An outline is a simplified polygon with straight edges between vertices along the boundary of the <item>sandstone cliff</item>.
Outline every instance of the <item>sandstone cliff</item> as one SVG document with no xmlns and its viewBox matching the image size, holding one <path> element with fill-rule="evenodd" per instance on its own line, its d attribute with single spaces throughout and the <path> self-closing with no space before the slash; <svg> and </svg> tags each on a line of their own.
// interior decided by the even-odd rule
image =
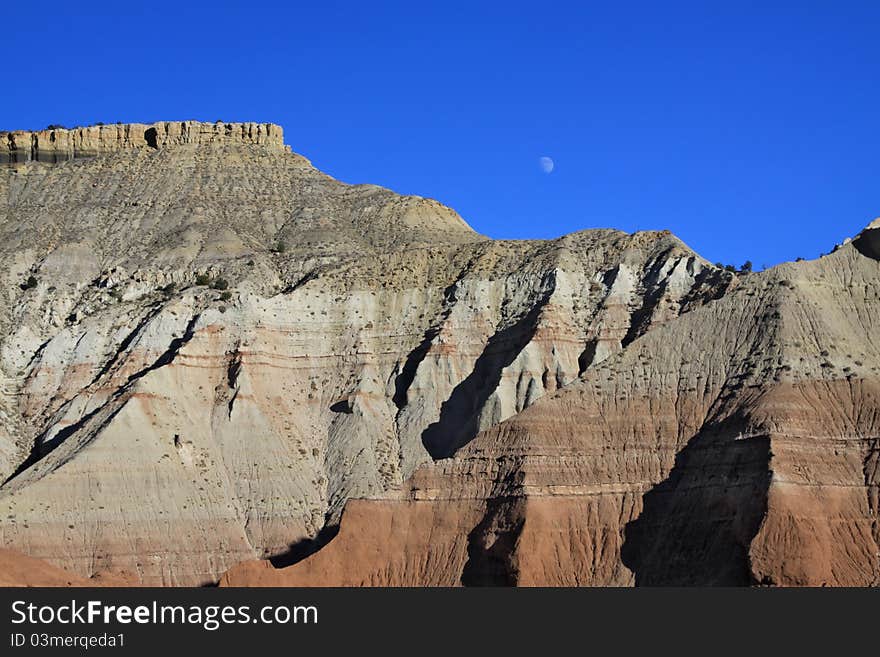
<svg viewBox="0 0 880 657">
<path fill-rule="evenodd" d="M 347 498 L 377 496 L 400 486 L 418 466 L 453 453 L 476 435 L 571 382 L 639 336 L 724 293 L 736 278 L 713 268 L 667 232 L 587 231 L 552 241 L 494 242 L 475 234 L 455 212 L 429 199 L 402 197 L 375 186 L 347 186 L 317 171 L 303 158 L 273 144 L 240 138 L 246 130 L 194 125 L 155 147 L 118 139 L 108 153 L 49 165 L 39 159 L 9 168 L 1 176 L 4 319 L 2 327 L 3 422 L 0 542 L 87 576 L 110 569 L 132 571 L 146 584 L 210 583 L 238 561 L 298 551 L 316 537 L 332 534 Z M 141 126 L 130 126 L 116 134 L 140 135 Z"/>
<path fill-rule="evenodd" d="M 40 131 L 24 131 L 0 132 L 0 164 L 16 165 L 28 162 L 60 163 L 77 158 L 89 157 L 137 148 L 149 148 L 156 149 L 173 145 L 221 143 L 262 144 L 275 149 L 285 150 L 282 127 L 271 124 L 245 123 L 218 123 L 210 124 L 190 121 L 149 124 L 132 124 L 98 125 L 73 129 L 51 128 Z"/>
<path fill-rule="evenodd" d="M 827 257 L 742 277 L 711 266 L 670 233 L 591 230 L 548 241 L 492 241 L 474 232 L 455 212 L 436 201 L 333 180 L 285 146 L 277 125 L 182 122 L 0 135 L 0 286 L 0 544 L 82 577 L 163 585 L 230 584 L 534 585 L 657 584 L 878 584 L 878 347 L 880 227 L 877 223 Z"/>
<path fill-rule="evenodd" d="M 880 432 L 880 264 L 875 249 L 879 227 L 876 221 L 851 243 L 816 261 L 785 265 L 746 278 L 726 296 L 638 338 L 617 355 L 587 370 L 582 378 L 478 436 L 452 458 L 419 468 L 402 489 L 377 500 L 349 501 L 339 535 L 324 550 L 289 568 L 279 570 L 264 562 L 245 563 L 224 575 L 223 585 L 743 585 L 877 586 L 880 582 L 880 517 L 878 513 Z"/>
</svg>

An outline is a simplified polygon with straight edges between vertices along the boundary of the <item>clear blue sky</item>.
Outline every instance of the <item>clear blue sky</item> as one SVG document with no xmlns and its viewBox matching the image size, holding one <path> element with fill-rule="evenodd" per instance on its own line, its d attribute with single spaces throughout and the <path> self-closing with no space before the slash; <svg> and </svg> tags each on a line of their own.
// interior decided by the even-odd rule
<svg viewBox="0 0 880 657">
<path fill-rule="evenodd" d="M 329 174 L 348 182 L 369 182 L 437 199 L 455 208 L 478 231 L 497 238 L 552 237 L 582 228 L 671 229 L 709 260 L 760 265 L 820 254 L 880 214 L 880 2 L 527 2 L 253 2 L 244 3 L 10 2 L 4 5 L 3 100 L 0 104 L 0 129 L 41 128 L 47 125 L 190 119 L 282 123 L 289 144 Z M 549 175 L 538 164 L 543 155 L 556 161 Z"/>
</svg>

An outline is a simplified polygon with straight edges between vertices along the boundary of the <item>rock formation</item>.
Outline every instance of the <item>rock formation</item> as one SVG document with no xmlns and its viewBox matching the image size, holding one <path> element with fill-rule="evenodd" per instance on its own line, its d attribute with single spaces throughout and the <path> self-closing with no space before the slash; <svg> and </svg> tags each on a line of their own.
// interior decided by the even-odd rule
<svg viewBox="0 0 880 657">
<path fill-rule="evenodd" d="M 272 124 L 244 123 L 221 123 L 209 124 L 190 121 L 177 122 L 164 122 L 152 124 L 133 124 L 99 125 L 70 129 L 52 127 L 41 131 L 24 131 L 0 132 L 0 164 L 19 164 L 29 162 L 61 163 L 75 158 L 90 157 L 125 150 L 148 147 L 154 149 L 181 144 L 238 143 L 263 144 L 276 149 L 284 149 L 282 128 Z"/>
<path fill-rule="evenodd" d="M 147 585 L 250 584 L 436 584 L 877 583 L 877 345 L 878 268 L 874 225 L 830 256 L 743 277 L 714 268 L 669 233 L 591 230 L 548 241 L 493 241 L 477 234 L 452 210 L 432 200 L 333 180 L 285 146 L 278 125 L 182 122 L 0 134 L 0 335 L 0 544 L 87 578 L 116 572 Z"/>
<path fill-rule="evenodd" d="M 46 561 L 34 558 L 12 550 L 0 549 L 0 587 L 93 587 L 97 586 L 108 587 L 133 586 L 139 582 L 137 577 L 120 573 L 114 574 L 104 573 L 88 578 L 81 577 L 54 566 Z"/>
<path fill-rule="evenodd" d="M 880 516 L 878 512 L 880 437 L 880 261 L 864 254 L 874 229 L 819 261 L 783 265 L 745 278 L 725 296 L 633 341 L 625 350 L 586 371 L 583 377 L 474 439 L 452 458 L 420 467 L 403 488 L 380 499 L 349 501 L 338 536 L 316 555 L 280 571 L 264 561 L 242 564 L 223 576 L 223 585 L 706 585 L 867 586 L 880 584 Z"/>
</svg>

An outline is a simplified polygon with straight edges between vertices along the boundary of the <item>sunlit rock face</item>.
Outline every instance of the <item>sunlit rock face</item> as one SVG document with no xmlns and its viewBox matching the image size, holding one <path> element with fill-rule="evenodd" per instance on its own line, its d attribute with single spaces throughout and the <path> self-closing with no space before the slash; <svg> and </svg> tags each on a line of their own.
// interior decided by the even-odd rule
<svg viewBox="0 0 880 657">
<path fill-rule="evenodd" d="M 542 397 L 519 414 L 482 432 L 448 459 L 420 466 L 402 488 L 375 499 L 348 502 L 339 533 L 323 550 L 285 569 L 260 561 L 247 562 L 230 570 L 221 580 L 223 585 L 523 585 L 527 586 L 678 585 L 877 586 L 880 582 L 880 542 L 878 509 L 880 437 L 880 264 L 858 248 L 870 233 L 817 261 L 786 265 L 741 279 L 724 297 L 645 333 L 562 389 Z"/>
<path fill-rule="evenodd" d="M 284 145 L 281 129 L 273 124 L 165 123 L 0 134 L 0 482 L 0 544 L 7 564 L 28 563 L 54 583 L 239 584 L 589 585 L 594 584 L 871 584 L 877 582 L 878 267 L 875 224 L 827 257 L 745 276 L 717 270 L 667 232 L 584 231 L 551 241 L 493 241 L 474 232 L 454 211 L 433 200 L 333 180 Z"/>
<path fill-rule="evenodd" d="M 225 143 L 238 144 L 261 144 L 273 149 L 290 151 L 283 143 L 283 132 L 281 127 L 273 124 L 245 123 L 218 123 L 210 124 L 191 121 L 148 124 L 132 124 L 98 125 L 71 129 L 51 127 L 40 131 L 24 131 L 0 132 L 0 164 L 17 165 L 29 162 L 59 163 L 78 158 L 90 157 L 139 148 L 149 148 L 156 149 L 173 145 L 192 144 L 200 145 Z"/>
<path fill-rule="evenodd" d="M 493 242 L 473 232 L 455 212 L 430 199 L 400 196 L 376 186 L 347 186 L 324 175 L 282 144 L 280 127 L 265 124 L 166 124 L 92 127 L 55 134 L 57 157 L 43 156 L 46 134 L 8 133 L 7 142 L 37 144 L 36 154 L 2 170 L 2 339 L 3 431 L 0 435 L 1 544 L 85 576 L 123 571 L 146 584 L 187 585 L 216 581 L 234 563 L 286 553 L 334 531 L 347 499 L 383 496 L 399 488 L 419 467 L 456 452 L 477 435 L 572 382 L 635 339 L 718 296 L 737 281 L 713 268 L 667 232 L 586 231 L 552 241 Z"/>
</svg>

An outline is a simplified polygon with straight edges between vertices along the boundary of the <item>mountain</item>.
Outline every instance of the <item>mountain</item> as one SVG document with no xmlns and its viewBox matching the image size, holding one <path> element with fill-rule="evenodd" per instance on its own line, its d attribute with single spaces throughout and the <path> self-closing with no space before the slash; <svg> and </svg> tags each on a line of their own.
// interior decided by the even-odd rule
<svg viewBox="0 0 880 657">
<path fill-rule="evenodd" d="M 382 585 L 744 583 L 877 583 L 877 385 L 878 225 L 819 261 L 787 264 L 759 274 L 740 275 L 711 266 L 668 231 L 587 230 L 554 240 L 494 241 L 475 233 L 454 211 L 433 200 L 333 180 L 286 146 L 278 125 L 179 122 L 0 133 L 0 478 L 0 544 L 85 578 L 123 578 L 148 585 L 377 584 Z"/>
<path fill-rule="evenodd" d="M 478 436 L 451 458 L 421 467 L 401 490 L 379 499 L 349 502 L 339 536 L 320 552 L 292 567 L 276 570 L 261 561 L 241 565 L 223 576 L 225 585 L 641 585 L 704 585 L 875 586 L 880 584 L 880 298 L 880 220 L 851 243 L 814 262 L 792 263 L 746 277 L 723 297 L 646 334 L 569 385 Z"/>
</svg>

